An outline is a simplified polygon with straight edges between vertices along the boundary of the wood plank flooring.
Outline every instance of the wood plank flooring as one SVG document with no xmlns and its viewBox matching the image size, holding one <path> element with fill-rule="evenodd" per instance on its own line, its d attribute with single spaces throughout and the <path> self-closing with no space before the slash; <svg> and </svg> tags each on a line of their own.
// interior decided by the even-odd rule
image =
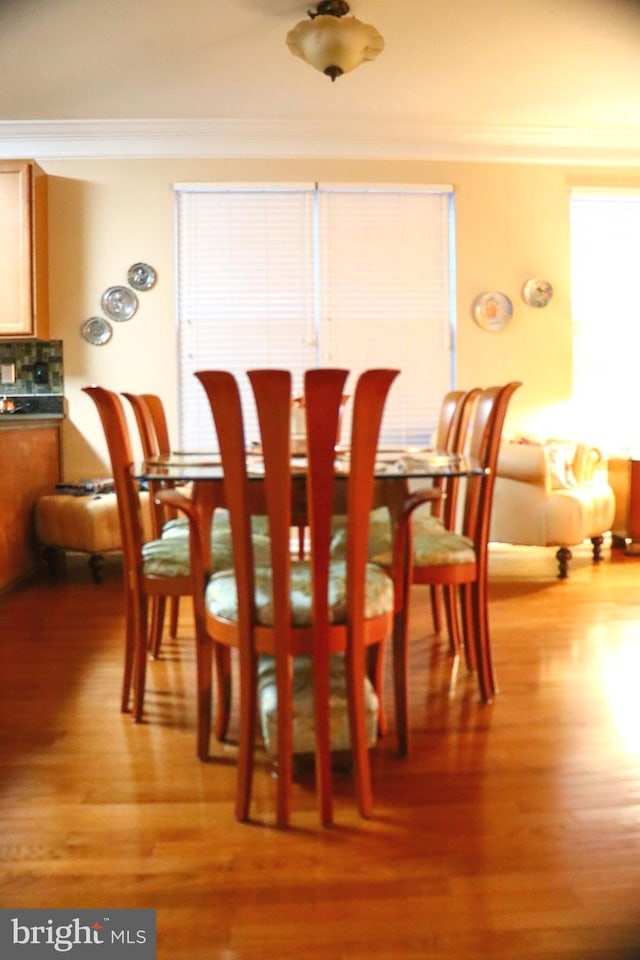
<svg viewBox="0 0 640 960">
<path fill-rule="evenodd" d="M 412 758 L 397 759 L 393 731 L 374 750 L 375 816 L 363 822 L 354 810 L 349 773 L 336 774 L 336 827 L 328 831 L 318 826 L 312 778 L 303 774 L 295 789 L 291 831 L 274 829 L 274 783 L 266 764 L 257 771 L 253 824 L 240 826 L 233 820 L 234 747 L 217 746 L 215 759 L 204 765 L 195 758 L 193 642 L 190 611 L 184 603 L 178 640 L 164 642 L 162 659 L 150 665 L 146 724 L 136 726 L 119 712 L 123 625 L 119 563 L 111 559 L 102 586 L 93 584 L 83 559 L 71 558 L 63 581 L 42 579 L 0 599 L 0 907 L 156 908 L 159 958 L 175 960 L 425 960 L 432 958 L 508 958 L 566 960 L 640 957 L 640 559 L 606 551 L 606 561 L 594 568 L 586 547 L 575 549 L 570 580 L 557 581 L 552 550 L 494 548 L 491 561 L 491 623 L 501 694 L 490 707 L 479 705 L 475 682 L 432 633 L 426 589 L 415 590 L 412 620 Z"/>
</svg>

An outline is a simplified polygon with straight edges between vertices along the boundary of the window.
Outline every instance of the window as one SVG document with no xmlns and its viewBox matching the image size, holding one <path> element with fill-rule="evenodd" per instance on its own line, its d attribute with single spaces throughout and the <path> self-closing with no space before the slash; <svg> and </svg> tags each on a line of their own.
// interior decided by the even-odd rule
<svg viewBox="0 0 640 960">
<path fill-rule="evenodd" d="M 637 276 L 640 245 L 640 192 L 577 190 L 571 194 L 571 250 L 574 370 L 573 403 L 585 417 L 594 441 L 609 451 L 640 444 L 640 428 L 637 422 L 637 389 L 635 380 L 640 342 L 640 312 L 638 308 Z"/>
<path fill-rule="evenodd" d="M 243 372 L 254 367 L 273 366 L 292 370 L 296 388 L 301 388 L 303 371 L 314 366 L 339 366 L 352 372 L 346 391 L 353 390 L 357 374 L 370 366 L 395 367 L 402 371 L 389 397 L 382 431 L 385 442 L 427 443 L 436 424 L 441 398 L 453 383 L 453 194 L 449 187 L 369 187 L 309 185 L 192 185 L 176 185 L 177 279 L 179 379 L 179 443 L 185 449 L 210 449 L 214 441 L 211 415 L 194 372 L 203 368 L 228 368 L 240 379 L 249 431 L 257 435 L 249 385 Z"/>
</svg>

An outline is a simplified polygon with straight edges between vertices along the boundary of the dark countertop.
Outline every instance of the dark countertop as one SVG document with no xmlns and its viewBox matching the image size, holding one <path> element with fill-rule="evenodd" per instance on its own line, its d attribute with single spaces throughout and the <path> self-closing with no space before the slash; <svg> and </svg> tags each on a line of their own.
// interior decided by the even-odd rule
<svg viewBox="0 0 640 960">
<path fill-rule="evenodd" d="M 12 403 L 16 408 L 12 411 L 0 411 L 0 427 L 10 424 L 17 425 L 22 421 L 47 420 L 60 420 L 64 418 L 64 397 L 60 395 L 47 394 L 37 395 L 0 395 L 8 403 Z"/>
<path fill-rule="evenodd" d="M 16 429 L 33 427 L 45 423 L 54 424 L 64 419 L 64 414 L 38 414 L 22 415 L 0 414 L 0 430 L 7 429 Z"/>
</svg>

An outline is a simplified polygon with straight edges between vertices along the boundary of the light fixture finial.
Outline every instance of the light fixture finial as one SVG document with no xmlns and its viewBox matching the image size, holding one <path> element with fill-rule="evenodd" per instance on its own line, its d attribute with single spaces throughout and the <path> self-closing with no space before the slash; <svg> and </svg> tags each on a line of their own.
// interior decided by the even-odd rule
<svg viewBox="0 0 640 960">
<path fill-rule="evenodd" d="M 374 27 L 363 23 L 352 16 L 346 17 L 350 9 L 345 0 L 319 0 L 316 11 L 308 10 L 309 20 L 299 22 L 287 35 L 287 43 L 292 53 L 328 76 L 334 81 L 339 76 L 353 69 L 366 60 L 373 60 L 384 49 L 384 40 Z"/>
</svg>

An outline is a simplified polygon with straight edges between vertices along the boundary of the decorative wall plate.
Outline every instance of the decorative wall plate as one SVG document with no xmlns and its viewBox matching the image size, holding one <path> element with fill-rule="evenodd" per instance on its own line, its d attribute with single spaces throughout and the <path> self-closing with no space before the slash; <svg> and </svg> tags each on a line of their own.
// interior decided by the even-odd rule
<svg viewBox="0 0 640 960">
<path fill-rule="evenodd" d="M 157 277 L 154 268 L 142 262 L 132 264 L 128 271 L 127 280 L 131 287 L 138 291 L 145 291 L 150 289 L 155 285 Z"/>
<path fill-rule="evenodd" d="M 508 296 L 501 292 L 487 292 L 477 296 L 474 300 L 472 306 L 472 312 L 475 322 L 484 330 L 494 332 L 502 330 L 511 321 L 513 314 L 513 305 Z"/>
<path fill-rule="evenodd" d="M 530 306 L 538 308 L 544 307 L 551 301 L 553 294 L 553 288 L 550 282 L 542 279 L 532 278 L 526 282 L 522 290 L 522 296 L 525 303 Z"/>
<path fill-rule="evenodd" d="M 95 316 L 90 318 L 83 323 L 81 327 L 81 334 L 85 340 L 93 345 L 103 345 L 111 339 L 113 330 L 109 322 L 103 318 Z"/>
<path fill-rule="evenodd" d="M 104 311 L 111 320 L 118 322 L 127 321 L 135 314 L 138 306 L 138 300 L 136 294 L 129 288 L 125 286 L 114 286 L 107 289 L 102 296 L 102 307 Z"/>
</svg>

